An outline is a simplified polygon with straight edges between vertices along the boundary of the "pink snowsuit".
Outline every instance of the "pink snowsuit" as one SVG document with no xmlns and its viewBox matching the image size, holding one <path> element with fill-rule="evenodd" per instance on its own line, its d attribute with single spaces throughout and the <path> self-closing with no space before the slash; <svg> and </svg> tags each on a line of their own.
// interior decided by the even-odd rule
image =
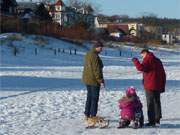
<svg viewBox="0 0 180 135">
<path fill-rule="evenodd" d="M 136 112 L 141 110 L 142 109 L 142 105 L 140 101 L 138 96 L 129 97 L 125 96 L 123 97 L 119 100 L 119 109 L 121 109 L 120 113 L 121 119 L 132 120 L 136 119 L 135 118 L 135 114 Z"/>
</svg>

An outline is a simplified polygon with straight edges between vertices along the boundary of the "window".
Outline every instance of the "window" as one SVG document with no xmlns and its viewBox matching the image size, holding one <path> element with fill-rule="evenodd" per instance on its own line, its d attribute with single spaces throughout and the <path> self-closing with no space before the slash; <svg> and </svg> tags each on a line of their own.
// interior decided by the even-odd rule
<svg viewBox="0 0 180 135">
<path fill-rule="evenodd" d="M 55 18 L 58 19 L 60 19 L 61 18 L 61 14 L 55 14 Z"/>
<path fill-rule="evenodd" d="M 56 6 L 56 11 L 61 11 L 61 6 Z"/>
</svg>

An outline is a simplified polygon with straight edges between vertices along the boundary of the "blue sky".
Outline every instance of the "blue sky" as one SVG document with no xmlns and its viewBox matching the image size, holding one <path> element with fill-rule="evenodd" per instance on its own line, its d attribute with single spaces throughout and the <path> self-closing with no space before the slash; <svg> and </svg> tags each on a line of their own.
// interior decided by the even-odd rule
<svg viewBox="0 0 180 135">
<path fill-rule="evenodd" d="M 180 19 L 180 0 L 89 0 L 93 2 L 93 3 L 97 3 L 100 7 L 102 13 L 110 15 L 117 14 L 124 14 L 128 15 L 132 17 L 137 17 L 142 16 L 142 15 L 144 12 L 156 14 L 159 18 L 160 17 L 177 18 Z"/>
<path fill-rule="evenodd" d="M 113 14 L 122 15 L 128 15 L 131 17 L 138 17 L 142 16 L 145 12 L 148 13 L 152 13 L 158 16 L 158 17 L 162 17 L 175 18 L 180 19 L 180 0 L 86 0 L 98 5 L 98 7 L 101 11 L 101 13 L 108 15 L 115 15 Z M 22 1 L 23 0 L 16 0 L 18 1 Z M 68 0 L 63 0 L 64 2 Z M 23 1 L 28 1 L 29 0 L 25 0 Z M 37 0 L 32 0 L 35 1 Z"/>
</svg>

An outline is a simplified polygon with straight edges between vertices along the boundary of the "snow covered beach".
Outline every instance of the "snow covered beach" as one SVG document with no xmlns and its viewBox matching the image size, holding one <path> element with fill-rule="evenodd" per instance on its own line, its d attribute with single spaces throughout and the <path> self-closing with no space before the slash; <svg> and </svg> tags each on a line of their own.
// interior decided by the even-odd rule
<svg viewBox="0 0 180 135">
<path fill-rule="evenodd" d="M 63 48 L 76 47 L 75 45 L 51 38 L 47 38 L 48 42 L 46 47 L 37 49 L 41 52 L 36 56 L 31 54 L 37 46 L 33 41 L 33 36 L 28 37 L 23 37 L 22 41 L 13 41 L 13 44 L 22 48 L 27 48 L 15 57 L 11 52 L 11 48 L 5 45 L 1 45 L 0 78 L 1 76 L 0 85 L 0 134 L 5 135 L 28 135 L 80 135 L 90 135 L 95 134 L 99 135 L 103 134 L 107 135 L 112 134 L 136 134 L 140 135 L 163 134 L 161 135 L 172 134 L 176 135 L 180 134 L 180 100 L 180 52 L 177 50 L 153 50 L 156 55 L 161 58 L 165 67 L 167 75 L 167 82 L 166 93 L 162 94 L 162 105 L 163 117 L 160 128 L 145 128 L 136 130 L 130 129 L 116 129 L 118 122 L 118 116 L 119 112 L 117 104 L 118 99 L 124 94 L 123 91 L 127 86 L 134 85 L 138 90 L 138 94 L 143 102 L 145 119 L 147 121 L 146 112 L 146 103 L 142 85 L 141 82 L 141 74 L 136 71 L 131 62 L 131 56 L 123 56 L 119 57 L 116 49 L 106 49 L 107 53 L 106 57 L 102 52 L 102 58 L 105 65 L 104 73 L 106 81 L 106 88 L 101 91 L 99 106 L 99 115 L 104 116 L 110 120 L 110 127 L 107 129 L 92 129 L 88 130 L 84 128 L 84 117 L 83 113 L 86 95 L 86 91 L 84 86 L 81 82 L 82 69 L 85 50 L 82 48 L 78 49 L 77 55 L 70 55 L 67 53 L 59 53 L 56 57 L 50 49 L 51 48 L 56 48 L 60 46 Z M 138 56 L 138 49 L 133 49 L 133 55 Z M 9 34 L 2 35 L 0 40 L 8 38 Z M 121 48 L 127 53 L 130 48 Z"/>
</svg>

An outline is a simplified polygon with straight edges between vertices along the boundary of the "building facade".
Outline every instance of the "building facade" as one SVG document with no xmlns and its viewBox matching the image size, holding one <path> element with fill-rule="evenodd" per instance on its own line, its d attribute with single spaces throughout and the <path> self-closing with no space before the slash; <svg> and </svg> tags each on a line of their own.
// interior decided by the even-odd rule
<svg viewBox="0 0 180 135">
<path fill-rule="evenodd" d="M 54 3 L 53 4 L 49 2 L 46 6 L 47 10 L 48 10 L 51 17 L 52 17 L 53 21 L 57 22 L 61 25 L 63 25 L 64 19 L 65 5 L 63 2 L 64 1 L 59 0 Z"/>
<path fill-rule="evenodd" d="M 17 4 L 16 0 L 0 0 L 0 12 L 5 13 L 3 14 L 8 14 L 12 15 L 17 14 Z"/>
<path fill-rule="evenodd" d="M 92 27 L 94 27 L 94 15 L 89 12 L 84 8 L 83 7 L 79 9 L 72 7 L 68 7 L 64 4 L 62 0 L 58 0 L 54 3 L 48 3 L 46 6 L 49 12 L 49 13 L 52 17 L 54 21 L 59 23 L 61 27 L 62 26 L 70 26 L 76 23 L 82 21 L 80 22 L 84 22 L 88 24 Z"/>
<path fill-rule="evenodd" d="M 129 31 L 129 34 L 136 37 L 140 37 L 143 30 L 143 25 L 138 23 L 127 23 Z"/>
<path fill-rule="evenodd" d="M 162 34 L 162 40 L 166 42 L 168 44 L 173 44 L 175 40 L 174 35 L 171 33 L 164 33 L 166 34 Z"/>
<path fill-rule="evenodd" d="M 117 37 L 118 34 L 118 36 L 121 35 L 129 35 L 137 37 L 140 37 L 143 30 L 144 30 L 143 25 L 135 22 L 133 23 L 128 23 L 114 22 L 110 22 L 104 18 L 103 19 L 101 18 L 96 17 L 95 20 L 95 26 L 98 30 L 99 27 L 99 29 L 104 28 L 109 30 L 110 31 L 110 35 L 112 35 L 113 37 L 113 35 Z"/>
</svg>

